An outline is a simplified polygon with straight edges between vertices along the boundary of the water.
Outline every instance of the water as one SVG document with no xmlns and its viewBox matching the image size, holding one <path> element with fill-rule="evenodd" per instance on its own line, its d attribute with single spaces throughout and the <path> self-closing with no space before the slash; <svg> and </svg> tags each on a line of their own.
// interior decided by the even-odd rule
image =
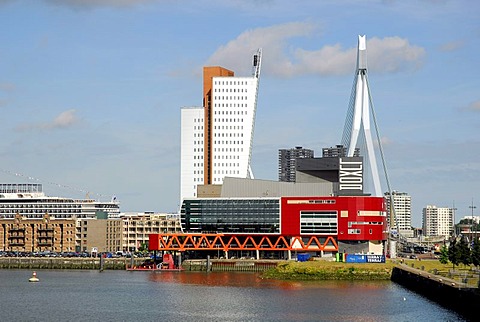
<svg viewBox="0 0 480 322">
<path fill-rule="evenodd" d="M 0 321 L 193 321 L 463 321 L 460 316 L 391 282 L 347 282 L 343 281 L 293 282 L 262 280 L 258 274 L 248 273 L 164 272 L 90 271 L 69 271 L 41 270 L 37 272 L 40 283 L 28 283 L 32 272 L 25 270 L 0 270 Z"/>
</svg>

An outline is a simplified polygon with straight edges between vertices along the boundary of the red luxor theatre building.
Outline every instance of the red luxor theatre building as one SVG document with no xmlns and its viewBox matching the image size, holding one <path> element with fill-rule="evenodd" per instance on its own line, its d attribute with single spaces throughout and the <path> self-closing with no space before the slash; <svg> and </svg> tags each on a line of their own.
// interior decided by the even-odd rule
<svg viewBox="0 0 480 322">
<path fill-rule="evenodd" d="M 170 251 L 215 251 L 215 255 L 220 250 L 224 251 L 226 256 L 244 256 L 245 252 L 258 258 L 269 256 L 273 253 L 280 258 L 291 258 L 292 252 L 308 252 L 315 256 L 331 256 L 338 253 L 383 255 L 387 238 L 386 207 L 384 197 L 358 196 L 318 196 L 312 197 L 296 196 L 294 197 L 248 198 L 201 198 L 184 200 L 181 212 L 182 234 L 171 235 L 167 234 L 150 234 L 150 249 Z"/>
</svg>

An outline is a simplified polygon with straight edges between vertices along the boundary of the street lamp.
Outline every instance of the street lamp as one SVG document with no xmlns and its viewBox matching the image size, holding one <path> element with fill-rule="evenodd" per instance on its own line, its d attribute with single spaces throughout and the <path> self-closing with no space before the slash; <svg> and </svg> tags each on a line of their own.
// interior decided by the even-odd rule
<svg viewBox="0 0 480 322">
<path fill-rule="evenodd" d="M 468 207 L 471 209 L 472 217 L 472 227 L 473 229 L 474 221 L 474 209 L 476 209 L 476 205 L 475 207 L 473 203 L 473 199 L 472 197 L 472 202 L 471 206 Z M 476 238 L 476 226 L 475 228 L 475 240 Z"/>
</svg>

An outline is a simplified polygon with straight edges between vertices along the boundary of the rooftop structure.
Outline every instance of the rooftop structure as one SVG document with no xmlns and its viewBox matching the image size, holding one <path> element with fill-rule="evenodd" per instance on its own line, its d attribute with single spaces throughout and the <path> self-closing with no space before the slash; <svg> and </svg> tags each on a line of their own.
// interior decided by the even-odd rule
<svg viewBox="0 0 480 322">
<path fill-rule="evenodd" d="M 342 157 L 346 157 L 347 155 L 347 148 L 342 145 L 336 145 L 335 147 L 325 148 L 322 149 L 322 157 L 325 158 L 331 158 L 336 157 L 334 158 Z M 360 152 L 358 147 L 354 151 L 353 156 L 356 157 L 360 156 Z"/>
</svg>

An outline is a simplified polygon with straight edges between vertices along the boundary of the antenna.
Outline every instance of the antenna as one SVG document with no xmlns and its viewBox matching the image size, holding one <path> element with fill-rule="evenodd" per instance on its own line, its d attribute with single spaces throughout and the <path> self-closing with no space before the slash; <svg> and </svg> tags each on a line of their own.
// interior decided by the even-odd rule
<svg viewBox="0 0 480 322">
<path fill-rule="evenodd" d="M 254 78 L 259 78 L 260 74 L 261 66 L 262 53 L 262 49 L 260 47 L 254 55 L 253 54 L 252 72 L 252 76 L 256 77 Z"/>
</svg>

